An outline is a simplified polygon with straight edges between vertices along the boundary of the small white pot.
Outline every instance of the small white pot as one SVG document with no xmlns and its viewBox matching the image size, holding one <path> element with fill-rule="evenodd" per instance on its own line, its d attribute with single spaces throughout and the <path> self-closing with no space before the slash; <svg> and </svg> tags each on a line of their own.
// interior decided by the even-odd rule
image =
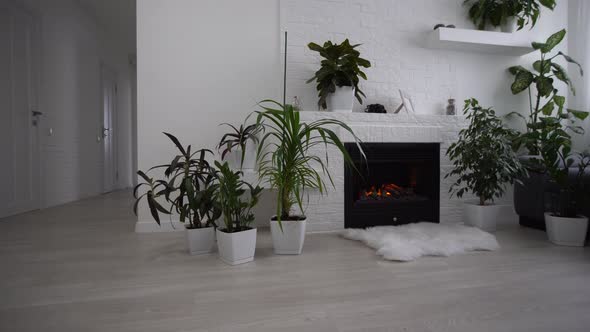
<svg viewBox="0 0 590 332">
<path fill-rule="evenodd" d="M 498 205 L 486 205 L 482 206 L 475 202 L 464 202 L 464 223 L 467 225 L 474 226 L 488 232 L 495 232 L 496 230 L 498 216 L 502 207 Z"/>
<path fill-rule="evenodd" d="M 255 143 L 248 141 L 246 144 L 246 152 L 244 156 L 244 160 L 242 165 L 242 150 L 238 147 L 233 149 L 232 152 L 228 153 L 225 158 L 229 165 L 231 169 L 236 170 L 254 170 L 256 167 L 256 151 L 257 147 Z"/>
<path fill-rule="evenodd" d="M 588 217 L 580 216 L 576 218 L 568 218 L 553 216 L 551 213 L 547 212 L 544 214 L 547 233 L 549 240 L 556 245 L 584 247 L 588 226 Z"/>
<path fill-rule="evenodd" d="M 255 252 L 257 229 L 253 229 L 234 233 L 227 233 L 217 229 L 217 242 L 220 259 L 230 265 L 237 265 L 253 261 Z"/>
<path fill-rule="evenodd" d="M 516 31 L 517 25 L 517 17 L 513 17 L 515 16 L 511 17 L 510 17 L 503 20 L 500 27 L 502 32 L 508 33 L 512 33 Z"/>
<path fill-rule="evenodd" d="M 306 228 L 306 220 L 290 221 L 282 220 L 282 231 L 278 221 L 271 219 L 270 224 L 274 250 L 275 254 L 282 255 L 297 255 L 301 254 L 305 238 Z"/>
<path fill-rule="evenodd" d="M 344 87 L 336 87 L 335 92 L 327 96 L 327 103 L 328 109 L 332 112 L 351 113 L 353 109 L 354 93 L 354 87 L 346 86 Z"/>
<path fill-rule="evenodd" d="M 200 228 L 190 229 L 186 228 L 186 235 L 189 252 L 192 255 L 206 254 L 212 252 L 214 247 L 215 239 L 215 227 L 207 227 L 205 228 Z"/>
</svg>

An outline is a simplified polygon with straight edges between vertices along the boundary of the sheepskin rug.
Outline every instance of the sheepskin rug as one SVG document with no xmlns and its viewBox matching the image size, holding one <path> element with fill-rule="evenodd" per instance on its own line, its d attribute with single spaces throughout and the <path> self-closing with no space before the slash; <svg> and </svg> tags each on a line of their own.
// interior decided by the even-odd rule
<svg viewBox="0 0 590 332">
<path fill-rule="evenodd" d="M 477 228 L 460 225 L 448 225 L 425 222 L 396 226 L 381 226 L 364 229 L 347 229 L 341 234 L 345 238 L 359 241 L 376 250 L 377 254 L 387 260 L 398 261 L 411 261 L 422 256 L 445 256 L 479 250 L 492 251 L 499 249 L 499 245 L 494 235 L 483 231 Z"/>
</svg>

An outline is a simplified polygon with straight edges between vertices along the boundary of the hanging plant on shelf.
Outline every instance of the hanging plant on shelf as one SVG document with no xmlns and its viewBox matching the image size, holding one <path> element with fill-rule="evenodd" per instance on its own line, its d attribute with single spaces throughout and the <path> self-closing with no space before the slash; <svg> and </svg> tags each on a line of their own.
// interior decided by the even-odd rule
<svg viewBox="0 0 590 332">
<path fill-rule="evenodd" d="M 469 7 L 468 15 L 471 20 L 479 30 L 484 30 L 487 26 L 497 27 L 502 26 L 504 32 L 511 32 L 511 27 L 505 27 L 513 22 L 518 26 L 519 31 L 529 24 L 531 29 L 535 26 L 541 14 L 542 7 L 552 10 L 556 7 L 556 0 L 465 0 L 464 5 Z"/>
</svg>

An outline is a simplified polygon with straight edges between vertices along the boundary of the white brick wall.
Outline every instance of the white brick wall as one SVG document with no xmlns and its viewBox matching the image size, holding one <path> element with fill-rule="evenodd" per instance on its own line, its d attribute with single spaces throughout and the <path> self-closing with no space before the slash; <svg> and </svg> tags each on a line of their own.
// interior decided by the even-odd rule
<svg viewBox="0 0 590 332">
<path fill-rule="evenodd" d="M 451 181 L 443 178 L 451 169 L 451 164 L 445 154 L 448 147 L 456 138 L 459 131 L 466 126 L 466 118 L 461 116 L 427 115 L 406 115 L 351 113 L 347 114 L 324 112 L 302 112 L 301 117 L 303 121 L 309 122 L 323 118 L 336 118 L 348 124 L 363 142 L 404 142 L 441 143 L 440 157 L 441 165 L 441 187 L 440 191 L 441 222 L 461 222 L 461 201 L 455 198 L 450 198 L 448 192 Z M 328 167 L 334 181 L 334 188 L 329 188 L 328 193 L 323 196 L 316 192 L 310 193 L 309 200 L 305 213 L 308 217 L 308 231 L 328 231 L 342 229 L 344 225 L 344 168 L 342 155 L 334 148 L 329 148 Z M 339 131 L 338 134 L 343 141 L 348 142 L 353 141 L 349 133 Z M 318 151 L 318 155 L 323 156 L 323 151 Z"/>
</svg>

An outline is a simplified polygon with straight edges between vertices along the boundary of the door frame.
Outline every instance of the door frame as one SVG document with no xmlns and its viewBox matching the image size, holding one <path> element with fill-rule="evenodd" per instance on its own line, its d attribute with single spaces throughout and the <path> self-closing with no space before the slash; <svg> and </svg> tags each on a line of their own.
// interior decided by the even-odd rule
<svg viewBox="0 0 590 332">
<path fill-rule="evenodd" d="M 101 145 L 101 150 L 100 148 L 102 170 L 100 174 L 103 194 L 119 189 L 120 185 L 119 183 L 118 146 L 118 131 L 119 127 L 118 122 L 118 75 L 116 70 L 112 67 L 108 65 L 103 61 L 100 61 L 100 122 L 98 130 L 98 137 L 100 137 Z M 107 166 L 107 162 L 105 156 L 103 129 L 105 120 L 104 113 L 105 102 L 104 98 L 105 84 L 106 80 L 110 80 L 114 86 L 114 91 L 111 115 L 111 128 L 109 128 L 109 134 L 111 139 L 112 159 L 112 183 L 108 184 L 105 175 L 105 171 Z"/>
</svg>

